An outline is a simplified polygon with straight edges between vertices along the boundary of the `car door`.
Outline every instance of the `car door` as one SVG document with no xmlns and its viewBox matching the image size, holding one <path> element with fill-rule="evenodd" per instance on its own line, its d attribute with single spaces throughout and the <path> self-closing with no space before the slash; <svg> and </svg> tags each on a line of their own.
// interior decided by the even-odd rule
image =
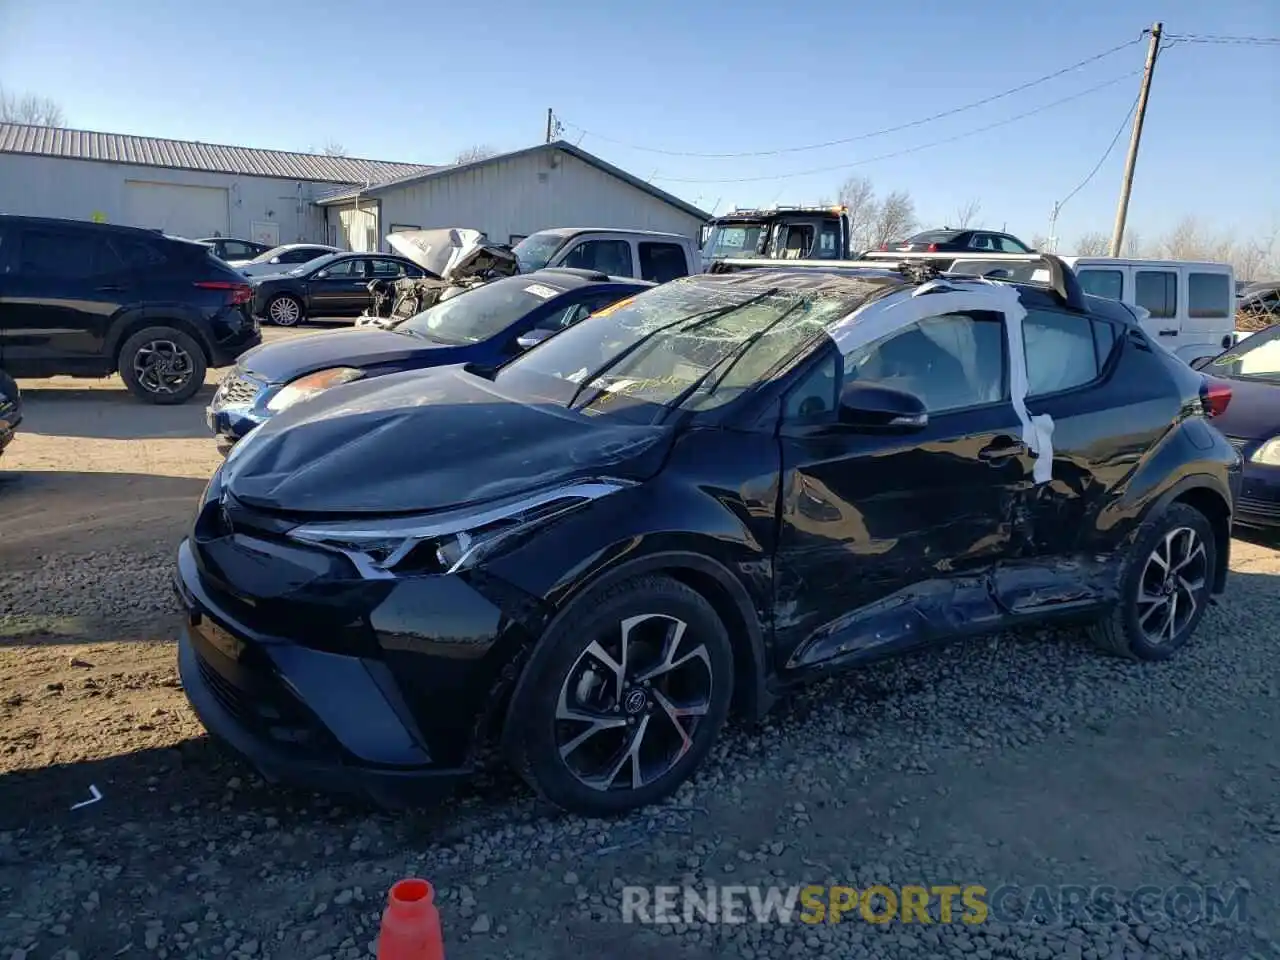
<svg viewBox="0 0 1280 960">
<path fill-rule="evenodd" d="M 345 317 L 358 315 L 370 302 L 367 288 L 366 259 L 358 257 L 350 257 L 332 262 L 314 273 L 307 279 L 308 309 L 311 316 L 320 317 Z"/>
<path fill-rule="evenodd" d="M 854 661 L 888 654 L 955 630 L 954 624 L 975 623 L 995 615 L 983 573 L 1009 553 L 1015 516 L 1033 483 L 1031 453 L 1021 441 L 1021 422 L 1009 399 L 1003 314 L 983 311 L 946 314 L 922 320 L 842 357 L 834 350 L 786 396 L 779 432 L 781 455 L 780 527 L 774 565 L 776 651 L 783 669 L 812 668 L 829 660 Z M 927 426 L 911 433 L 852 433 L 835 420 L 840 387 L 860 380 L 905 389 L 922 398 L 930 417 Z"/>
<path fill-rule="evenodd" d="M 624 238 L 590 237 L 573 242 L 558 260 L 557 266 L 598 271 L 610 276 L 636 277 L 631 242 Z"/>
<path fill-rule="evenodd" d="M 14 374 L 40 375 L 42 369 L 66 372 L 91 372 L 106 364 L 105 341 L 108 326 L 130 296 L 132 279 L 108 244 L 105 232 L 85 228 L 30 225 L 12 230 L 14 245 L 1 294 L 4 326 L 0 333 L 5 364 Z"/>
</svg>

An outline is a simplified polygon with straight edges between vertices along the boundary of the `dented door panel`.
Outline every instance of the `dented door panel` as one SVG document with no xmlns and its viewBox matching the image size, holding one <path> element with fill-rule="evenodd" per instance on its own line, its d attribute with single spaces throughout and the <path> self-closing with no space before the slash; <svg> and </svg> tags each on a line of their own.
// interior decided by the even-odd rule
<svg viewBox="0 0 1280 960">
<path fill-rule="evenodd" d="M 999 613 L 989 596 L 986 573 L 1007 555 L 1014 536 L 1027 536 L 1029 494 L 1033 486 L 1031 454 L 1025 450 L 990 459 L 991 452 L 1019 442 L 1020 422 L 1010 403 L 1003 403 L 938 416 L 922 431 L 895 437 L 821 433 L 806 435 L 803 428 L 783 428 L 780 521 L 776 558 L 775 643 L 780 666 L 809 666 L 828 656 L 880 656 L 928 639 L 938 621 L 991 622 Z"/>
</svg>

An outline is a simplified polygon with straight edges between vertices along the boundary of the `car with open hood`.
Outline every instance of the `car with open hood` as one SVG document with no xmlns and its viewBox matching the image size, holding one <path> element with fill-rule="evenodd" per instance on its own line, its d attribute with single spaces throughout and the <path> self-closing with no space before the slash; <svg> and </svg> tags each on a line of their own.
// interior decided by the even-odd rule
<svg viewBox="0 0 1280 960">
<path fill-rule="evenodd" d="M 1120 303 L 1084 295 L 1062 261 L 1048 256 L 1049 285 L 860 268 L 840 272 L 778 267 L 692 277 L 655 287 L 565 330 L 493 371 L 463 366 L 354 381 L 282 412 L 239 444 L 208 484 L 177 556 L 175 587 L 187 614 L 178 649 L 182 684 L 202 723 L 270 778 L 402 802 L 469 772 L 497 749 L 544 798 L 587 815 L 615 813 L 667 797 L 704 760 L 731 709 L 757 719 L 775 697 L 797 684 L 930 642 L 1054 618 L 1089 619 L 1091 633 L 1108 652 L 1144 660 L 1167 659 L 1189 640 L 1212 597 L 1225 586 L 1239 457 L 1208 421 L 1230 394 L 1156 347 Z"/>
<path fill-rule="evenodd" d="M 206 412 L 207 422 L 224 452 L 244 435 L 274 415 L 339 384 L 405 371 L 463 363 L 494 367 L 555 332 L 572 325 L 594 311 L 649 288 L 649 284 L 582 271 L 552 270 L 495 281 L 447 300 L 387 328 L 346 328 L 270 342 L 246 353 L 221 382 Z"/>
<path fill-rule="evenodd" d="M 1228 386 L 1232 394 L 1231 403 L 1214 422 L 1241 455 L 1243 462 L 1243 484 L 1235 515 L 1238 525 L 1273 530 L 1280 529 L 1280 325 L 1274 325 L 1253 334 L 1217 356 L 1196 365 L 1199 370 Z"/>
</svg>

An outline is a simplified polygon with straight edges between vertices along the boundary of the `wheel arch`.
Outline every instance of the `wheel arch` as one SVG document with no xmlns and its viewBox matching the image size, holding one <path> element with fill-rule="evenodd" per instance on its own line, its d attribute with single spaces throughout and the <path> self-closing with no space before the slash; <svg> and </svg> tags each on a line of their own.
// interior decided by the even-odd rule
<svg viewBox="0 0 1280 960">
<path fill-rule="evenodd" d="M 120 356 L 125 344 L 134 334 L 150 327 L 169 327 L 190 335 L 200 347 L 207 365 L 212 365 L 212 346 L 207 338 L 197 325 L 183 318 L 174 316 L 146 317 L 135 316 L 117 326 L 112 332 L 109 351 L 111 362 L 111 372 L 118 372 L 120 363 Z"/>
<path fill-rule="evenodd" d="M 1143 519 L 1144 523 L 1159 518 L 1174 504 L 1181 503 L 1189 505 L 1207 518 L 1214 533 L 1215 549 L 1215 563 L 1213 593 L 1218 595 L 1224 591 L 1229 567 L 1231 535 L 1231 509 L 1229 495 L 1223 492 L 1219 483 L 1211 476 L 1198 474 L 1185 477 L 1175 483 L 1154 502 Z"/>
</svg>

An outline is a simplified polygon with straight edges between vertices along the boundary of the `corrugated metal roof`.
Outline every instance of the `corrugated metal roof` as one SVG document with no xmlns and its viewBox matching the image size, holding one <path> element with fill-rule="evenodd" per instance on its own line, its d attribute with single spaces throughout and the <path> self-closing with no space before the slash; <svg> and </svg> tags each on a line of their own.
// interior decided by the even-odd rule
<svg viewBox="0 0 1280 960">
<path fill-rule="evenodd" d="M 428 173 L 437 168 L 429 165 L 359 159 L 183 141 L 0 122 L 0 153 L 13 153 L 154 166 L 201 171 L 347 184 L 384 181 Z"/>
</svg>

